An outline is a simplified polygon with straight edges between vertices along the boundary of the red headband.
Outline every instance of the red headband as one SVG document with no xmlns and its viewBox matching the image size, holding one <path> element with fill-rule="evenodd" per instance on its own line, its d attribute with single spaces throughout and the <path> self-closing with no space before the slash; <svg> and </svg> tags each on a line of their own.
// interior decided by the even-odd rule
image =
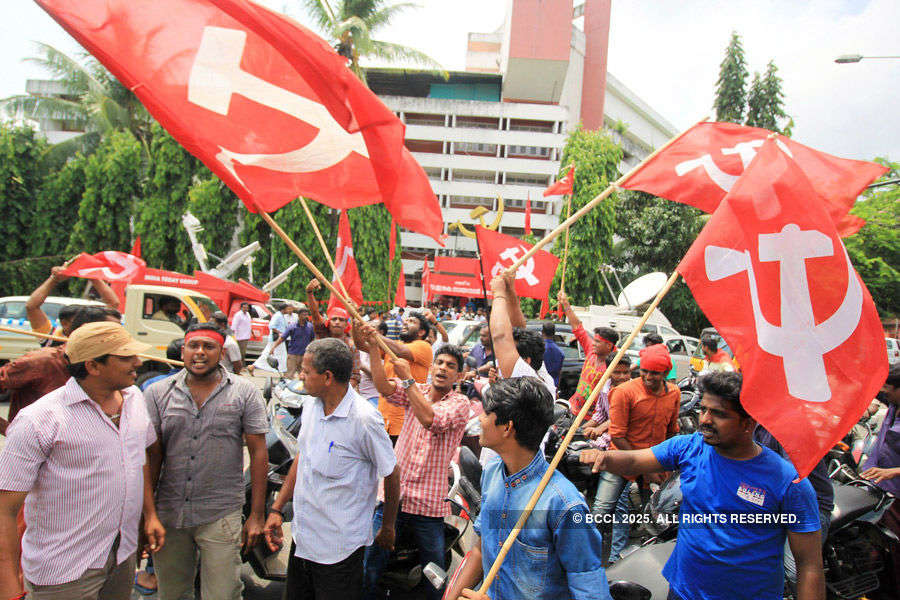
<svg viewBox="0 0 900 600">
<path fill-rule="evenodd" d="M 337 317 L 349 320 L 349 313 L 344 309 L 340 307 L 332 307 L 328 312 L 328 317 L 333 318 Z"/>
<path fill-rule="evenodd" d="M 211 339 L 218 342 L 220 346 L 224 346 L 225 340 L 224 336 L 220 333 L 211 329 L 197 329 L 186 334 L 184 338 L 185 345 L 191 339 L 197 337 L 203 337 Z"/>
</svg>

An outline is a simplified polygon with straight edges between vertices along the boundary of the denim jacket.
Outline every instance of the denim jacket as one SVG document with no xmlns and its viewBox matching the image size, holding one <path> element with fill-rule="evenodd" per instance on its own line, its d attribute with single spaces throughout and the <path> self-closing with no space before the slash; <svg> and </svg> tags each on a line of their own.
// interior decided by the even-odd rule
<svg viewBox="0 0 900 600">
<path fill-rule="evenodd" d="M 584 499 L 571 482 L 559 473 L 555 472 L 508 554 L 497 576 L 487 593 L 492 600 L 531 600 L 569 598 L 580 600 L 610 600 L 606 575 L 601 563 L 602 541 L 596 525 L 587 522 L 585 516 L 590 514 Z M 549 466 L 541 452 L 537 452 L 530 465 L 508 477 L 502 460 L 494 460 L 487 465 L 482 475 L 482 508 L 474 526 L 481 539 L 484 573 L 488 572 L 507 537 Z"/>
</svg>

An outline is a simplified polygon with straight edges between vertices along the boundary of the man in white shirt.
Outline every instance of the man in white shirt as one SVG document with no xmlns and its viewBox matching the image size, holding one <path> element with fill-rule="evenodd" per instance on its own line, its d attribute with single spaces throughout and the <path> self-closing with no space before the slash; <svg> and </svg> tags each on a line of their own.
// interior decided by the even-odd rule
<svg viewBox="0 0 900 600">
<path fill-rule="evenodd" d="M 290 498 L 293 502 L 292 541 L 284 598 L 360 600 L 363 589 L 363 561 L 365 546 L 375 543 L 388 550 L 393 549 L 400 491 L 400 475 L 393 449 L 380 413 L 349 385 L 354 360 L 348 346 L 340 340 L 325 337 L 309 344 L 303 357 L 301 375 L 307 393 L 316 397 L 316 402 L 304 410 L 298 443 L 299 451 L 268 516 L 265 533 L 270 549 L 277 550 L 282 543 L 283 507 Z M 362 516 L 374 514 L 379 478 L 384 478 L 385 499 L 383 527 L 374 536 L 370 520 Z"/>
<path fill-rule="evenodd" d="M 232 320 L 231 328 L 234 333 L 234 337 L 237 342 L 241 352 L 241 359 L 245 361 L 246 357 L 247 345 L 251 337 L 251 324 L 252 320 L 249 311 L 249 303 L 243 302 L 240 306 L 240 310 L 235 314 Z"/>
<path fill-rule="evenodd" d="M 213 314 L 212 319 L 214 323 L 220 327 L 225 335 L 225 342 L 221 353 L 220 364 L 228 371 L 233 373 L 240 374 L 243 369 L 242 353 L 238 343 L 227 327 L 227 317 L 223 311 L 218 311 Z"/>
</svg>

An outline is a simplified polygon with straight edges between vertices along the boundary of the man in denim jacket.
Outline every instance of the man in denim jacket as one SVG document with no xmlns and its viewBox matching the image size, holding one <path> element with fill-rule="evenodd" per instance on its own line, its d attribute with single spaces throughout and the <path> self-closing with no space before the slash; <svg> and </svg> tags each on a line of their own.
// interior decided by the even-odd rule
<svg viewBox="0 0 900 600">
<path fill-rule="evenodd" d="M 490 568 L 548 467 L 548 463 L 539 449 L 540 442 L 552 422 L 553 399 L 541 381 L 532 377 L 502 380 L 492 385 L 484 396 L 480 444 L 497 452 L 502 460 L 490 462 L 482 476 L 482 508 L 473 528 L 481 537 L 447 597 L 453 598 L 505 600 L 516 599 L 536 600 L 565 598 L 599 600 L 610 600 L 605 572 L 601 563 L 602 537 L 596 526 L 590 522 L 590 512 L 583 498 L 574 485 L 558 472 L 554 473 L 501 567 L 486 596 L 470 589 Z"/>
</svg>

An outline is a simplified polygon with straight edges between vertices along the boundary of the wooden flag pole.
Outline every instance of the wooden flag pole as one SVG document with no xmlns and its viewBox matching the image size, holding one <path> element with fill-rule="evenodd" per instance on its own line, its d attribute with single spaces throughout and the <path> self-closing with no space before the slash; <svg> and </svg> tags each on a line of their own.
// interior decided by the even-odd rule
<svg viewBox="0 0 900 600">
<path fill-rule="evenodd" d="M 0 326 L 0 331 L 24 335 L 56 341 L 65 342 L 69 341 L 67 337 L 17 329 L 3 326 Z M 180 361 L 157 357 L 152 355 L 140 354 L 136 355 L 142 359 L 166 363 L 174 366 L 183 367 L 184 363 Z"/>
<path fill-rule="evenodd" d="M 328 290 L 337 297 L 339 301 L 343 304 L 353 318 L 357 319 L 361 322 L 362 318 L 351 301 L 338 290 L 334 286 L 331 282 L 327 280 L 321 272 L 295 243 L 273 219 L 269 214 L 257 207 L 258 214 L 288 246 L 301 261 Z M 393 360 L 397 358 L 396 354 L 385 344 L 384 340 L 379 336 L 377 339 L 379 345 L 385 352 L 389 358 Z"/>
<path fill-rule="evenodd" d="M 548 468 L 512 530 L 505 541 L 497 557 L 478 591 L 483 594 L 487 592 L 491 584 L 496 577 L 503 562 L 519 533 L 522 529 L 562 458 L 577 429 L 584 420 L 619 361 L 665 295 L 677 281 L 680 274 L 675 270 L 629 335 L 600 379 L 594 387 L 589 397 L 580 410 L 559 447 Z"/>
<path fill-rule="evenodd" d="M 350 296 L 345 287 L 341 278 L 337 276 L 336 267 L 319 229 L 308 207 L 306 200 L 301 196 L 299 199 L 304 210 L 319 242 L 328 263 L 332 270 L 333 280 L 336 279 L 345 297 L 349 298 Z"/>
<path fill-rule="evenodd" d="M 627 173 L 611 184 L 602 192 L 558 226 L 545 237 L 540 240 L 511 266 L 506 271 L 514 273 L 531 257 L 546 244 L 553 240 L 561 233 L 568 230 L 570 226 L 619 188 L 617 187 L 626 181 L 660 153 L 682 137 L 696 125 L 695 124 L 672 138 L 659 148 L 653 152 Z M 709 117 L 704 117 L 697 124 L 707 121 Z"/>
<path fill-rule="evenodd" d="M 563 263 L 560 291 L 565 292 L 566 271 L 567 265 L 568 249 L 569 245 L 570 229 L 567 227 L 565 231 L 565 241 Z M 573 193 L 567 194 L 567 221 L 571 216 L 571 200 Z"/>
</svg>

